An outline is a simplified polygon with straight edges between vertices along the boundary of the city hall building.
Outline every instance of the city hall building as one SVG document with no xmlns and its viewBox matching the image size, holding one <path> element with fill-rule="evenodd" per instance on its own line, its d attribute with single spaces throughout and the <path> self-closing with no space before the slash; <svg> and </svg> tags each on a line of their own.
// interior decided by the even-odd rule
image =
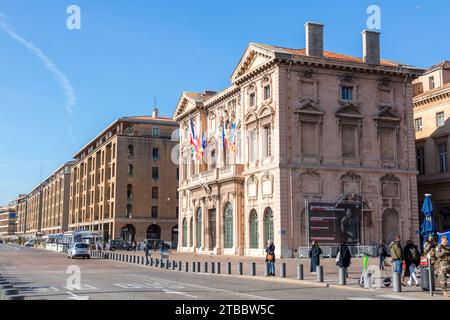
<svg viewBox="0 0 450 320">
<path fill-rule="evenodd" d="M 178 244 L 178 166 L 177 162 L 178 124 L 170 118 L 160 117 L 156 108 L 151 116 L 127 117 L 117 119 L 84 147 L 74 155 L 75 161 L 71 168 L 68 225 L 70 231 L 98 231 L 105 241 L 112 239 L 122 239 L 129 242 L 150 239 L 160 239 Z"/>
<path fill-rule="evenodd" d="M 418 241 L 419 221 L 417 194 L 412 82 L 423 70 L 380 59 L 380 33 L 372 31 L 363 31 L 363 58 L 325 51 L 323 45 L 323 24 L 306 23 L 306 49 L 292 49 L 251 42 L 232 74 L 230 87 L 220 92 L 206 91 L 202 93 L 184 92 L 178 103 L 174 116 L 180 127 L 179 251 L 213 254 L 263 256 L 267 240 L 274 240 L 277 257 L 296 257 L 298 248 L 306 246 L 311 239 L 332 245 L 345 239 L 356 245 L 373 245 L 384 239 L 389 242 L 398 233 L 405 239 Z M 192 148 L 200 145 L 202 161 L 194 160 Z"/>
</svg>

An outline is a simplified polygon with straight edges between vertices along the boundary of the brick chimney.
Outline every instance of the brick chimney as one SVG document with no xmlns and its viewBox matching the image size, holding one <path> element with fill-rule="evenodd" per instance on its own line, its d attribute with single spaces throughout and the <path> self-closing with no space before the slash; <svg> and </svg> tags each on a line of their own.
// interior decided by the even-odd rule
<svg viewBox="0 0 450 320">
<path fill-rule="evenodd" d="M 381 59 L 380 54 L 380 32 L 369 30 L 365 30 L 362 32 L 363 38 L 363 61 L 368 64 L 376 64 L 376 65 L 380 64 Z"/>
<path fill-rule="evenodd" d="M 159 114 L 159 112 L 158 108 L 154 107 L 152 111 L 152 117 L 154 118 L 158 118 Z"/>
<path fill-rule="evenodd" d="M 324 26 L 323 24 L 311 22 L 307 22 L 305 25 L 306 39 L 306 55 L 316 57 L 322 57 L 324 48 L 323 32 Z"/>
</svg>

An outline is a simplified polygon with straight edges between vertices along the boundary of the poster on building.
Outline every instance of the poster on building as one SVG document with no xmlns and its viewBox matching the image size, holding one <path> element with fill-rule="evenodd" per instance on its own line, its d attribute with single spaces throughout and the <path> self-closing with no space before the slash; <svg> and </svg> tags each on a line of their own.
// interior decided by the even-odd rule
<svg viewBox="0 0 450 320">
<path fill-rule="evenodd" d="M 361 209 L 361 204 L 351 203 L 331 203 L 309 203 L 309 235 L 310 241 L 317 241 L 321 244 L 326 245 L 337 245 L 344 241 L 350 245 L 355 245 L 359 243 L 359 237 Z"/>
</svg>

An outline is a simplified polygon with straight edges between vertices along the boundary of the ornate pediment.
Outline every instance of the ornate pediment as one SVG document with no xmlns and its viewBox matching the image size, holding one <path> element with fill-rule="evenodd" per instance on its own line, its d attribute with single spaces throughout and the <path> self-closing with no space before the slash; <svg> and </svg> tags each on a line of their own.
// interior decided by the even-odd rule
<svg viewBox="0 0 450 320">
<path fill-rule="evenodd" d="M 258 118 L 262 118 L 269 117 L 273 116 L 275 112 L 270 106 L 265 106 L 261 108 L 258 113 Z"/>
<path fill-rule="evenodd" d="M 385 107 L 381 107 L 378 113 L 376 115 L 375 113 L 374 119 L 380 121 L 386 121 L 399 122 L 402 120 L 401 119 L 393 109 L 392 107 L 387 106 Z"/>
<path fill-rule="evenodd" d="M 319 107 L 318 103 L 310 99 L 303 99 L 298 102 L 298 103 L 294 110 L 294 113 L 304 114 L 311 115 L 323 115 L 324 111 Z"/>
<path fill-rule="evenodd" d="M 233 82 L 238 78 L 253 70 L 254 70 L 272 60 L 274 56 L 273 51 L 264 48 L 255 44 L 250 44 L 241 59 L 238 65 L 234 71 L 231 78 L 232 82 Z"/>
<path fill-rule="evenodd" d="M 359 110 L 359 107 L 356 106 L 352 104 L 349 104 L 345 106 L 338 109 L 338 110 L 336 113 L 336 117 L 345 118 L 363 118 L 363 116 Z"/>
<path fill-rule="evenodd" d="M 249 112 L 245 117 L 245 124 L 249 124 L 257 121 L 258 119 L 258 117 L 256 113 L 254 112 Z"/>
</svg>

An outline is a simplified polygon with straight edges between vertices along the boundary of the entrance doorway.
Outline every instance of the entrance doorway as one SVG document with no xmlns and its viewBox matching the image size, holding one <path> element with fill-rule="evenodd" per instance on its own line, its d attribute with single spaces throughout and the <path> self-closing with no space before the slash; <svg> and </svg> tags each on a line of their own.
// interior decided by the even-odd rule
<svg viewBox="0 0 450 320">
<path fill-rule="evenodd" d="M 153 239 L 160 240 L 161 238 L 161 228 L 157 225 L 152 225 L 148 227 L 147 232 L 147 239 Z"/>
<path fill-rule="evenodd" d="M 212 250 L 216 247 L 216 209 L 212 209 L 208 211 L 209 219 L 209 249 Z"/>
</svg>

